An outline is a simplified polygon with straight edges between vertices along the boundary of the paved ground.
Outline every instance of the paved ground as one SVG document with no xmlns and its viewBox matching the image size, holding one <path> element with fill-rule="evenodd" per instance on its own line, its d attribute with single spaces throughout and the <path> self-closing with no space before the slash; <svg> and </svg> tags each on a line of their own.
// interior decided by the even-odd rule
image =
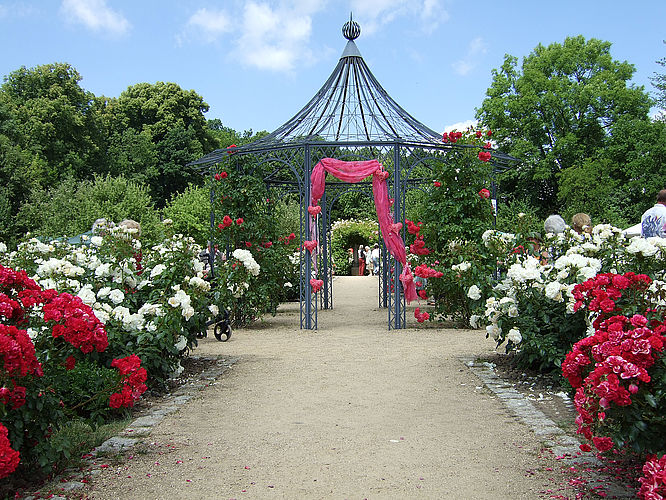
<svg viewBox="0 0 666 500">
<path fill-rule="evenodd" d="M 335 310 L 319 312 L 319 330 L 315 332 L 298 330 L 298 304 L 283 305 L 278 315 L 253 328 L 235 331 L 230 342 L 222 343 L 206 338 L 194 354 L 233 356 L 238 361 L 220 379 L 155 426 L 143 452 L 134 454 L 122 464 L 103 469 L 87 489 L 93 499 L 115 499 L 336 498 L 534 499 L 558 480 L 560 464 L 551 458 L 539 456 L 543 445 L 531 430 L 516 419 L 461 361 L 492 351 L 493 345 L 481 332 L 416 327 L 401 331 L 387 331 L 386 311 L 377 309 L 377 282 L 375 277 L 339 277 L 334 284 Z"/>
</svg>

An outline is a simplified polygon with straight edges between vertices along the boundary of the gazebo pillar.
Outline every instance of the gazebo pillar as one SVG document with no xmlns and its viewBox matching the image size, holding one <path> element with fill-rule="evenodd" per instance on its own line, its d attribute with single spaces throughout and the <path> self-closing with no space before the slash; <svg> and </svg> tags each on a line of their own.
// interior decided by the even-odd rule
<svg viewBox="0 0 666 500">
<path fill-rule="evenodd" d="M 399 278 L 402 271 L 402 266 L 400 262 L 391 256 L 388 259 L 390 266 L 389 275 L 394 289 L 388 288 L 389 301 L 388 312 L 388 329 L 403 329 L 406 327 L 405 306 L 405 298 L 402 288 L 402 284 Z M 403 216 L 402 199 L 403 191 L 400 163 L 400 147 L 397 142 L 393 147 L 393 193 L 394 197 L 393 214 L 393 221 L 399 221 L 403 220 Z M 404 227 L 402 236 L 404 241 Z"/>
<path fill-rule="evenodd" d="M 303 197 L 300 201 L 301 234 L 300 235 L 300 323 L 301 329 L 313 330 L 317 330 L 317 302 L 316 297 L 313 301 L 311 282 L 313 271 L 317 266 L 313 266 L 312 253 L 303 247 L 303 241 L 311 239 L 312 230 L 310 222 L 310 215 L 307 209 L 309 207 L 311 199 L 311 188 L 310 179 L 312 167 L 311 162 L 311 153 L 310 146 L 306 144 L 304 154 L 304 179 L 302 191 Z"/>
</svg>

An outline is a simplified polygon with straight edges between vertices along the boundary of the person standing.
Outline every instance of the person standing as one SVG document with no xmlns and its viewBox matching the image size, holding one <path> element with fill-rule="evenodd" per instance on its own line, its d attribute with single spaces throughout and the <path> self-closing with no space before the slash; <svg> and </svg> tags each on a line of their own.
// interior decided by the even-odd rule
<svg viewBox="0 0 666 500">
<path fill-rule="evenodd" d="M 379 273 L 379 262 L 380 254 L 379 245 L 375 243 L 371 252 L 371 258 L 373 265 L 373 275 L 378 275 Z"/>
<path fill-rule="evenodd" d="M 359 276 L 364 276 L 365 272 L 365 253 L 363 245 L 360 245 L 358 249 L 359 271 Z"/>
<path fill-rule="evenodd" d="M 661 189 L 657 195 L 657 200 L 656 204 L 642 215 L 641 222 L 641 236 L 644 238 L 652 237 L 656 236 L 664 238 L 666 237 L 666 189 Z"/>
</svg>

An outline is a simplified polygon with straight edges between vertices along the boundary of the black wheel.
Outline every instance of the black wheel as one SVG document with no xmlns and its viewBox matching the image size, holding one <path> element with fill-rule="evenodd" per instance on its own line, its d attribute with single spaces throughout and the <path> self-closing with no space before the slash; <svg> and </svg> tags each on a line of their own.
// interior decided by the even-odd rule
<svg viewBox="0 0 666 500">
<path fill-rule="evenodd" d="M 219 341 L 224 342 L 228 341 L 232 334 L 232 330 L 230 325 L 225 322 L 221 322 L 216 324 L 214 330 L 214 334 L 215 338 Z"/>
</svg>

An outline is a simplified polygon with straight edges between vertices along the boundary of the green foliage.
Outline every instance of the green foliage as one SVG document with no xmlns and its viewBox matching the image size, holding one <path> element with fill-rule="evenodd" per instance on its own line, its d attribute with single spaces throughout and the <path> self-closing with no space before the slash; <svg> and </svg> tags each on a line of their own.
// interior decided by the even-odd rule
<svg viewBox="0 0 666 500">
<path fill-rule="evenodd" d="M 526 200 L 510 200 L 507 204 L 499 205 L 496 223 L 496 230 L 509 233 L 516 231 L 519 233 L 535 235 L 543 233 L 543 221 L 539 218 L 535 209 Z"/>
<path fill-rule="evenodd" d="M 154 84 L 142 83 L 131 86 L 116 99 L 111 99 L 102 110 L 108 129 L 109 153 L 107 172 L 112 173 L 121 172 L 130 178 L 146 183 L 156 204 L 161 207 L 176 193 L 184 191 L 188 184 L 201 185 L 203 181 L 198 173 L 186 164 L 215 149 L 216 143 L 203 115 L 210 108 L 194 90 L 185 91 L 174 83 L 158 82 Z"/>
<path fill-rule="evenodd" d="M 66 177 L 84 178 L 89 165 L 98 163 L 100 146 L 96 131 L 98 126 L 92 104 L 93 96 L 78 86 L 82 76 L 69 64 L 55 63 L 29 69 L 22 67 L 7 76 L 1 90 L 0 98 L 12 111 L 16 118 L 17 130 L 16 144 L 31 155 L 30 172 L 33 179 L 43 187 L 52 186 Z"/>
<path fill-rule="evenodd" d="M 295 236 L 290 238 L 288 231 L 298 224 L 296 208 L 293 204 L 271 200 L 262 176 L 245 174 L 237 170 L 217 171 L 210 181 L 214 194 L 213 206 L 216 228 L 212 237 L 218 251 L 214 302 L 221 309 L 229 309 L 235 325 L 244 325 L 259 318 L 265 313 L 275 314 L 279 303 L 292 295 L 296 282 L 298 260 L 293 258 L 298 243 Z M 231 222 L 224 226 L 225 216 Z M 248 266 L 253 267 L 255 273 L 250 272 Z"/>
<path fill-rule="evenodd" d="M 473 148 L 461 148 L 447 151 L 434 166 L 432 177 L 433 181 L 440 182 L 441 186 L 431 186 L 428 198 L 422 209 L 423 234 L 435 252 L 442 251 L 451 240 L 478 240 L 483 232 L 492 224 L 492 208 L 489 199 L 485 199 L 479 195 L 480 190 L 491 188 L 489 181 L 491 168 L 490 163 L 480 161 L 478 157 L 479 149 Z M 480 139 L 468 132 L 460 141 L 466 144 L 485 144 L 485 137 Z"/>
<path fill-rule="evenodd" d="M 153 207 L 151 198 L 146 187 L 122 177 L 108 177 L 97 177 L 91 181 L 77 181 L 70 179 L 47 191 L 35 191 L 29 204 L 24 205 L 19 217 L 23 227 L 32 228 L 35 235 L 43 237 L 54 237 L 71 236 L 90 231 L 96 219 L 102 218 L 119 223 L 125 219 L 135 220 L 141 224 L 142 232 L 148 242 L 156 242 L 162 238 L 162 229 L 157 212 Z"/>
<path fill-rule="evenodd" d="M 542 217 L 563 211 L 567 201 L 606 195 L 604 191 L 584 192 L 589 183 L 577 189 L 574 180 L 583 177 L 596 179 L 603 174 L 601 166 L 587 166 L 587 175 L 578 175 L 569 169 L 580 169 L 586 159 L 601 156 L 611 136 L 610 132 L 620 120 L 631 119 L 646 120 L 651 101 L 643 88 L 628 85 L 635 70 L 632 64 L 612 60 L 609 42 L 577 36 L 566 38 L 563 44 L 554 43 L 546 47 L 539 45 L 524 59 L 519 69 L 516 57 L 507 55 L 502 66 L 492 71 L 493 81 L 477 114 L 477 119 L 495 131 L 493 138 L 500 148 L 521 160 L 521 165 L 505 173 L 502 178 L 503 190 L 512 194 L 513 199 L 524 199 L 537 209 Z M 561 193 L 560 173 L 565 176 L 568 187 Z M 628 142 L 620 134 L 615 140 Z"/>
<path fill-rule="evenodd" d="M 352 264 L 348 250 L 350 248 L 357 249 L 360 244 L 372 247 L 374 244 L 379 242 L 378 229 L 378 223 L 374 220 L 338 220 L 332 225 L 331 232 L 331 249 L 333 264 L 333 270 L 336 275 L 350 275 Z"/>
<path fill-rule="evenodd" d="M 660 106 L 662 110 L 666 110 L 666 73 L 657 73 L 656 71 L 651 79 L 653 86 L 657 89 L 656 104 Z M 662 67 L 662 68 L 666 68 L 666 57 L 656 60 L 656 63 Z M 666 45 L 666 39 L 662 42 Z"/>
<path fill-rule="evenodd" d="M 350 191 L 341 195 L 336 201 L 331 210 L 331 221 L 339 220 L 354 219 L 364 220 L 369 218 L 376 219 L 376 215 L 374 203 L 374 199 L 366 194 L 356 191 Z"/>
<path fill-rule="evenodd" d="M 211 209 L 210 198 L 210 191 L 208 188 L 189 185 L 184 192 L 174 195 L 163 210 L 165 218 L 173 220 L 172 227 L 175 232 L 187 235 L 193 237 L 196 242 L 203 247 L 206 246 L 210 236 L 210 213 Z"/>
</svg>

